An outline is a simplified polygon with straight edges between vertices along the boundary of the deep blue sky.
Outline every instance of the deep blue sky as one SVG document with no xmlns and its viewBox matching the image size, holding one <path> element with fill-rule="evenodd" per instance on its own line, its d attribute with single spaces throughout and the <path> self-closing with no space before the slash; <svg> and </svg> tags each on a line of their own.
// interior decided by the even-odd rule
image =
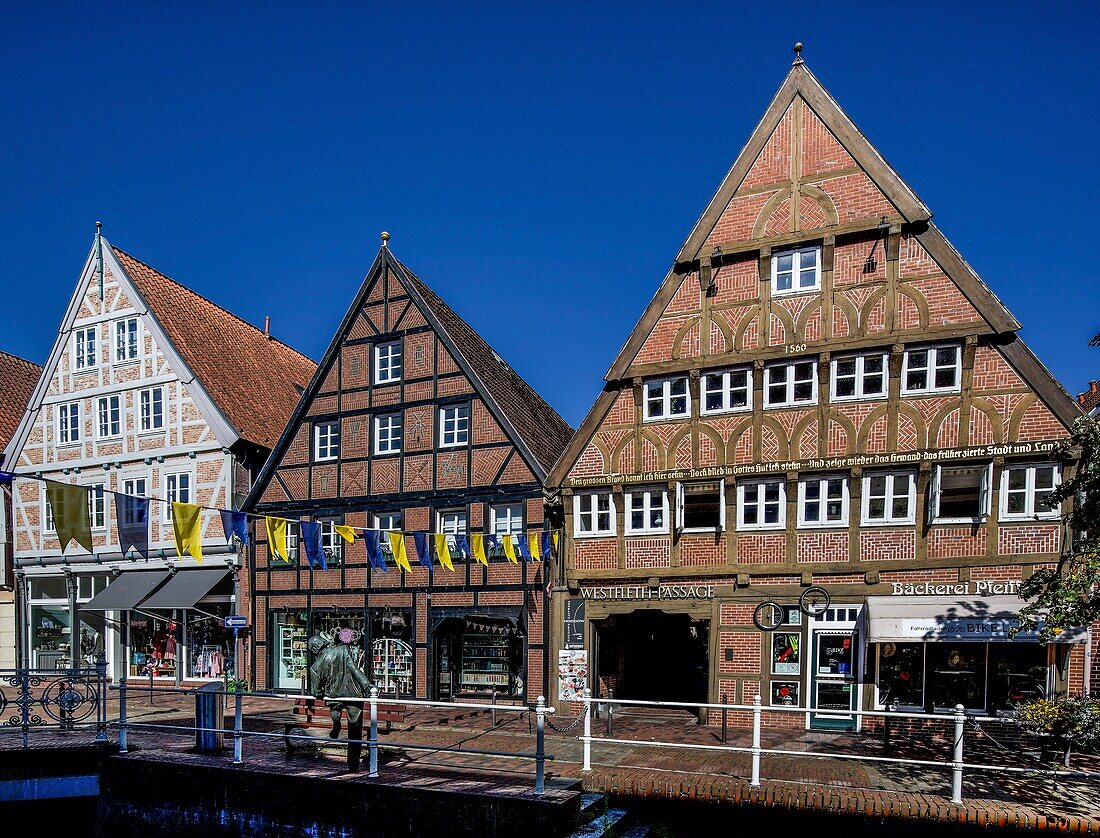
<svg viewBox="0 0 1100 838">
<path fill-rule="evenodd" d="M 1074 394 L 1100 375 L 1100 351 L 1086 346 L 1100 328 L 1096 246 L 1099 15 L 1094 4 L 783 4 L 727 3 L 501 3 L 213 4 L 5 5 L 0 87 L 0 247 L 5 254 L 0 348 L 43 362 L 100 218 L 109 240 L 256 324 L 270 313 L 275 334 L 315 358 L 319 358 L 377 250 L 379 230 L 390 230 L 394 252 L 457 309 L 575 426 L 598 393 L 607 368 L 788 69 L 794 40 L 804 40 L 807 64 L 930 208 L 947 236 L 1023 323 L 1024 337 Z"/>
</svg>

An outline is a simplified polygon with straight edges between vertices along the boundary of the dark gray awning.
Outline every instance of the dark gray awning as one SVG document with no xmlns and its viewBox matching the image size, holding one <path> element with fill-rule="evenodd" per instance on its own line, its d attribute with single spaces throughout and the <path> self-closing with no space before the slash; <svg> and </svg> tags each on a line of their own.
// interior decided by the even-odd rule
<svg viewBox="0 0 1100 838">
<path fill-rule="evenodd" d="M 944 596 L 868 596 L 865 611 L 868 642 L 970 641 L 975 642 L 1026 641 L 1036 642 L 1038 638 L 1035 631 L 1020 631 L 1013 636 L 1011 632 L 1019 627 L 1019 611 L 1026 603 L 1018 597 L 1006 595 L 971 598 Z M 1084 628 L 1065 631 L 1050 642 L 1069 643 L 1084 642 L 1086 634 Z"/>
<path fill-rule="evenodd" d="M 183 570 L 176 572 L 166 584 L 147 599 L 140 603 L 141 609 L 164 609 L 191 608 L 214 588 L 229 572 L 227 568 Z"/>
<path fill-rule="evenodd" d="M 105 589 L 79 608 L 81 612 L 92 611 L 130 610 L 147 597 L 171 574 L 166 570 L 161 571 L 125 571 L 107 585 Z"/>
</svg>

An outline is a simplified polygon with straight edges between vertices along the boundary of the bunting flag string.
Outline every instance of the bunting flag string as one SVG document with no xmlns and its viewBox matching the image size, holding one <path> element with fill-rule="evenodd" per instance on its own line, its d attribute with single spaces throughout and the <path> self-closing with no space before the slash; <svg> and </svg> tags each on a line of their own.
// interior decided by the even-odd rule
<svg viewBox="0 0 1100 838">
<path fill-rule="evenodd" d="M 529 547 L 528 539 L 521 535 L 516 537 L 518 542 L 519 552 L 520 554 L 526 562 L 532 562 L 533 560 Z"/>
<path fill-rule="evenodd" d="M 505 555 L 511 563 L 518 564 L 518 558 L 515 551 L 514 538 L 511 534 L 505 534 L 502 536 L 503 550 Z"/>
<path fill-rule="evenodd" d="M 131 548 L 145 559 L 149 559 L 149 503 L 147 499 L 115 493 L 118 512 L 116 523 L 121 553 L 124 557 Z M 222 511 L 223 517 L 228 513 Z"/>
<path fill-rule="evenodd" d="M 266 516 L 266 526 L 269 550 L 274 552 L 275 556 L 272 561 L 276 558 L 285 564 L 290 564 L 287 542 L 287 519 Z"/>
<path fill-rule="evenodd" d="M 448 536 L 442 533 L 438 533 L 434 535 L 436 557 L 442 567 L 453 572 L 455 569 L 451 557 L 448 542 Z"/>
<path fill-rule="evenodd" d="M 379 532 L 374 530 L 367 530 L 364 534 L 364 539 L 368 561 L 373 569 L 377 569 L 383 572 L 388 572 L 381 544 Z"/>
<path fill-rule="evenodd" d="M 235 536 L 243 547 L 249 545 L 247 518 L 246 513 L 230 510 L 220 510 L 220 515 L 227 543 L 232 544 Z"/>
<path fill-rule="evenodd" d="M 481 533 L 471 533 L 468 537 L 470 542 L 472 557 L 482 565 L 488 565 L 488 560 L 485 543 L 485 536 Z"/>
<path fill-rule="evenodd" d="M 89 552 L 93 552 L 93 543 L 91 535 L 90 492 L 83 486 L 46 480 L 47 500 L 53 515 L 54 528 L 64 553 L 71 541 L 75 541 Z"/>
<path fill-rule="evenodd" d="M 321 541 L 321 526 L 319 522 L 301 521 L 299 524 L 301 541 L 310 567 L 322 570 L 328 570 L 327 563 Z"/>
<path fill-rule="evenodd" d="M 407 572 L 411 572 L 412 569 L 406 553 L 404 535 L 402 532 L 389 531 L 387 534 L 395 562 L 399 567 Z"/>
<path fill-rule="evenodd" d="M 176 551 L 181 559 L 185 552 L 195 558 L 197 562 L 202 563 L 201 526 L 200 507 L 194 504 L 173 501 L 171 506 L 172 512 L 172 520 Z"/>
</svg>

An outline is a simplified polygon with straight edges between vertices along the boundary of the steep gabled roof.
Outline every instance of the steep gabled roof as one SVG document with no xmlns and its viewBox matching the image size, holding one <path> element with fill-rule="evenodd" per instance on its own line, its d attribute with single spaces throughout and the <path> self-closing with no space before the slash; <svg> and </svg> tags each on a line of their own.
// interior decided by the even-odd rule
<svg viewBox="0 0 1100 838">
<path fill-rule="evenodd" d="M 269 449 L 275 445 L 316 368 L 312 360 L 115 246 L 113 252 L 163 331 L 221 412 L 244 439 Z"/>
<path fill-rule="evenodd" d="M 31 396 L 35 389 L 42 372 L 42 366 L 0 350 L 0 450 L 6 447 L 12 438 L 25 413 Z"/>
<path fill-rule="evenodd" d="M 360 314 L 370 290 L 387 269 L 396 278 L 438 336 L 534 474 L 542 481 L 573 436 L 572 429 L 488 344 L 483 338 L 420 279 L 398 260 L 384 243 L 380 249 L 295 410 L 251 490 L 243 507 L 253 508 L 265 490 L 337 357 L 344 342 Z"/>
</svg>

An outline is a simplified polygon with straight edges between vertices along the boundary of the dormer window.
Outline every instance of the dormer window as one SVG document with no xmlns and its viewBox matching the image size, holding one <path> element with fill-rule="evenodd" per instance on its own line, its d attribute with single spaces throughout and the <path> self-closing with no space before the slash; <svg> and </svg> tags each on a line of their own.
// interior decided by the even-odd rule
<svg viewBox="0 0 1100 838">
<path fill-rule="evenodd" d="M 688 381 L 686 377 L 679 377 L 646 381 L 644 387 L 644 416 L 647 421 L 685 417 L 689 415 Z"/>
<path fill-rule="evenodd" d="M 402 362 L 401 341 L 395 341 L 375 346 L 374 384 L 386 384 L 400 381 L 402 374 Z"/>
<path fill-rule="evenodd" d="M 772 285 L 771 289 L 773 296 L 806 292 L 820 289 L 821 277 L 821 246 L 816 245 L 772 254 Z"/>
</svg>

